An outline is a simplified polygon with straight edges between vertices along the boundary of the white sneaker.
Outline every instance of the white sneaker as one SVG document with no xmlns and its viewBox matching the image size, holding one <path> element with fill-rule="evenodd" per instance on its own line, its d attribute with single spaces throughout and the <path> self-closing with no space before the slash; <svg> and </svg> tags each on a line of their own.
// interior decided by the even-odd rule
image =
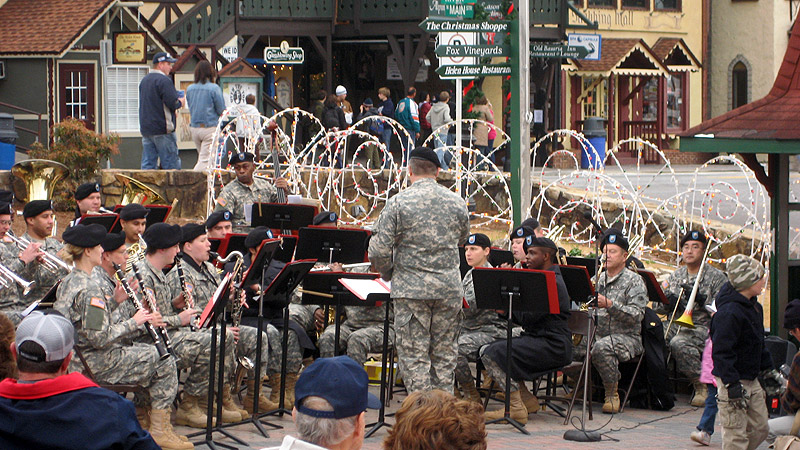
<svg viewBox="0 0 800 450">
<path fill-rule="evenodd" d="M 705 431 L 701 431 L 697 430 L 692 432 L 690 436 L 691 440 L 692 440 L 702 445 L 707 446 L 710 444 L 710 440 L 711 436 Z"/>
</svg>

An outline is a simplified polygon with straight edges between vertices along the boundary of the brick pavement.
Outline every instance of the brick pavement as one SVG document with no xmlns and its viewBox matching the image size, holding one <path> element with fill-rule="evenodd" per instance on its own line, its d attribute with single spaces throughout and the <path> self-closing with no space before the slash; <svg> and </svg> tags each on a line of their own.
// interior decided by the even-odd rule
<svg viewBox="0 0 800 450">
<path fill-rule="evenodd" d="M 687 396 L 679 395 L 675 406 L 671 411 L 665 412 L 627 408 L 623 413 L 613 417 L 600 413 L 595 415 L 593 421 L 587 421 L 587 429 L 602 427 L 603 438 L 601 442 L 589 443 L 580 443 L 563 440 L 563 432 L 573 427 L 563 424 L 563 419 L 550 409 L 531 415 L 526 428 L 531 434 L 527 437 L 510 426 L 493 424 L 488 426 L 488 449 L 526 449 L 545 448 L 549 450 L 574 449 L 666 449 L 672 450 L 705 448 L 689 440 L 689 434 L 700 419 L 702 408 L 689 408 Z M 270 446 L 278 446 L 286 433 L 293 434 L 295 430 L 289 414 L 283 418 L 268 418 L 273 422 L 284 427 L 281 431 L 268 429 L 270 437 L 264 439 L 252 425 L 240 425 L 226 429 L 249 444 L 249 448 L 258 449 Z M 381 449 L 381 444 L 388 431 L 388 427 L 383 427 L 374 435 L 365 441 L 363 448 L 367 450 Z M 709 449 L 721 449 L 721 440 L 718 420 L 717 429 Z M 386 411 L 395 411 L 406 396 L 400 395 L 394 397 Z M 233 441 L 219 434 L 215 434 L 216 442 L 233 445 Z M 377 420 L 377 412 L 368 411 L 367 423 Z M 175 427 L 179 433 L 188 433 L 196 430 L 183 427 Z M 498 408 L 500 403 L 491 402 L 489 409 Z M 595 402 L 595 411 L 599 411 L 601 405 Z M 580 409 L 572 415 L 580 418 Z M 768 445 L 762 444 L 758 449 L 766 449 Z M 393 418 L 388 418 L 386 422 L 393 423 Z M 372 387 L 373 393 L 378 394 L 377 389 Z"/>
</svg>

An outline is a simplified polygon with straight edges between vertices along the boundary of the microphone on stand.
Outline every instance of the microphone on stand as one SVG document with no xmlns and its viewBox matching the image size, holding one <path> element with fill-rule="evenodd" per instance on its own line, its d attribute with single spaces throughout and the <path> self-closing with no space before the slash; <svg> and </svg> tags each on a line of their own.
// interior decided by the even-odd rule
<svg viewBox="0 0 800 450">
<path fill-rule="evenodd" d="M 593 217 L 592 213 L 590 211 L 586 211 L 585 213 L 584 211 L 583 217 L 588 220 L 592 224 L 595 229 L 596 233 L 599 236 L 597 237 L 602 236 L 602 227 L 597 223 Z"/>
</svg>

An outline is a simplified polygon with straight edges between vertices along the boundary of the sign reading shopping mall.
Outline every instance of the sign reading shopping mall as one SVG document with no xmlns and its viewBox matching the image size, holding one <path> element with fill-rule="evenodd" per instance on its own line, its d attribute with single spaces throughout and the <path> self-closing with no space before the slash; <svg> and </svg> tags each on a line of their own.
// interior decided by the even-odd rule
<svg viewBox="0 0 800 450">
<path fill-rule="evenodd" d="M 304 50 L 299 47 L 290 47 L 287 41 L 282 41 L 279 47 L 266 47 L 264 50 L 264 60 L 269 64 L 302 64 L 304 61 Z"/>
</svg>

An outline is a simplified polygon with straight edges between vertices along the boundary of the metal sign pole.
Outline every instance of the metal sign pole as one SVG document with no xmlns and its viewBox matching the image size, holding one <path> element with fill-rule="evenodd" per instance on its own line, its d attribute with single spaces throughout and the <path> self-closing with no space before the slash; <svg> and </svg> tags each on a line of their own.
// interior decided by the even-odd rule
<svg viewBox="0 0 800 450">
<path fill-rule="evenodd" d="M 512 101 L 511 110 L 511 156 L 511 191 L 513 210 L 513 217 L 515 224 L 519 224 L 527 213 L 522 209 L 529 207 L 531 200 L 530 134 L 530 92 L 529 22 L 530 11 L 529 0 L 516 0 L 516 7 L 519 17 L 511 23 L 511 63 L 513 68 L 511 78 Z"/>
</svg>

